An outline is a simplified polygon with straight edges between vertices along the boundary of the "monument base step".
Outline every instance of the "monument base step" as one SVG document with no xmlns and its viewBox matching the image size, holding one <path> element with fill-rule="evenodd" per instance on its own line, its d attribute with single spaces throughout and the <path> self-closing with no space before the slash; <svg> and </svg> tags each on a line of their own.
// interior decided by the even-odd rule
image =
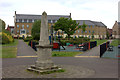
<svg viewBox="0 0 120 80">
<path fill-rule="evenodd" d="M 63 69 L 57 66 L 55 67 L 56 66 L 49 68 L 45 68 L 47 69 L 41 68 L 41 69 L 34 66 L 32 66 L 26 70 L 35 72 L 39 73 L 43 74 L 42 73 L 55 72 L 61 70 Z"/>
</svg>

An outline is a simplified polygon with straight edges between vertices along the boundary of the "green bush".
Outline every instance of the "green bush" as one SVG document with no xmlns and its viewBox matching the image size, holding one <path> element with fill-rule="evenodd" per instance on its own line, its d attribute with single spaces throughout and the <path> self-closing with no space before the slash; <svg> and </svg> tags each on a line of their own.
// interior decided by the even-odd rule
<svg viewBox="0 0 120 80">
<path fill-rule="evenodd" d="M 23 39 L 23 37 L 19 37 L 19 39 Z"/>
<path fill-rule="evenodd" d="M 30 38 L 26 38 L 25 37 L 24 42 L 27 42 L 31 40 Z"/>
<path fill-rule="evenodd" d="M 2 37 L 2 44 L 5 44 L 13 42 L 14 40 L 12 36 L 6 33 L 3 32 L 1 33 Z"/>
<path fill-rule="evenodd" d="M 91 40 L 88 38 L 73 38 L 75 39 L 67 40 L 61 40 L 61 44 L 65 46 L 67 44 L 65 43 L 70 43 L 76 45 L 77 44 L 86 43 L 84 42 L 89 42 Z"/>
<path fill-rule="evenodd" d="M 24 40 L 24 42 L 28 42 L 28 41 L 32 40 L 32 37 L 28 37 L 28 35 Z"/>
</svg>

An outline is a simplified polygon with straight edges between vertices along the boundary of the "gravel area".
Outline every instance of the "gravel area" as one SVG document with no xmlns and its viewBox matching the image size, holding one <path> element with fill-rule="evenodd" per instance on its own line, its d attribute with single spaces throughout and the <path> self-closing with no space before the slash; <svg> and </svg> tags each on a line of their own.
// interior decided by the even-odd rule
<svg viewBox="0 0 120 80">
<path fill-rule="evenodd" d="M 60 65 L 60 68 L 61 66 L 64 70 L 65 68 L 65 72 L 55 73 L 48 74 L 44 74 L 44 75 L 33 72 L 30 72 L 26 70 L 26 69 L 30 67 L 30 64 L 29 66 L 27 65 L 20 65 L 18 66 L 6 67 L 1 70 L 3 70 L 2 73 L 2 78 L 87 78 L 94 75 L 95 73 L 95 71 L 90 69 L 78 66 L 66 65 Z"/>
</svg>

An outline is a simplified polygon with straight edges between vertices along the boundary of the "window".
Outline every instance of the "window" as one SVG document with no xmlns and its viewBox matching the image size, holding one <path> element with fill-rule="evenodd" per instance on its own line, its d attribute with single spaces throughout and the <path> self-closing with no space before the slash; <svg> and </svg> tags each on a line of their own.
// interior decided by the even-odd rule
<svg viewBox="0 0 120 80">
<path fill-rule="evenodd" d="M 19 22 L 22 22 L 22 19 L 19 19 Z"/>
<path fill-rule="evenodd" d="M 48 23 L 51 23 L 51 20 L 48 20 Z"/>
<path fill-rule="evenodd" d="M 27 25 L 27 29 L 29 26 L 30 25 Z"/>
<path fill-rule="evenodd" d="M 32 23 L 32 19 L 29 19 L 29 22 Z"/>
<path fill-rule="evenodd" d="M 24 19 L 24 22 L 27 23 L 27 19 Z"/>
<path fill-rule="evenodd" d="M 89 32 L 90 34 L 90 29 Z"/>
<path fill-rule="evenodd" d="M 94 28 L 94 24 L 92 27 Z"/>
<path fill-rule="evenodd" d="M 34 19 L 31 21 L 34 22 Z"/>
<path fill-rule="evenodd" d="M 24 19 L 22 19 L 22 22 L 24 22 Z"/>
<path fill-rule="evenodd" d="M 79 34 L 79 29 L 78 32 Z"/>
<path fill-rule="evenodd" d="M 89 29 L 91 27 L 89 24 Z"/>
<path fill-rule="evenodd" d="M 87 31 L 84 32 L 87 33 Z"/>
<path fill-rule="evenodd" d="M 19 28 L 19 25 L 17 25 L 17 28 Z"/>
<path fill-rule="evenodd" d="M 16 19 L 16 22 L 19 22 L 19 19 Z"/>
<path fill-rule="evenodd" d="M 94 34 L 94 29 L 93 32 Z"/>
<path fill-rule="evenodd" d="M 53 20 L 53 23 L 55 23 L 55 20 Z"/>
<path fill-rule="evenodd" d="M 25 33 L 24 29 L 23 31 L 21 31 L 22 34 L 26 34 Z"/>
<path fill-rule="evenodd" d="M 24 25 L 22 25 L 22 28 L 24 28 Z"/>
</svg>

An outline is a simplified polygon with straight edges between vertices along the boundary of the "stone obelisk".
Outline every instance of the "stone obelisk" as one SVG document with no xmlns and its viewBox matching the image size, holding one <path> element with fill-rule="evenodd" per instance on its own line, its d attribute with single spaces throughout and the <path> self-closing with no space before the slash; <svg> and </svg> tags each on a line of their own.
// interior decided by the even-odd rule
<svg viewBox="0 0 120 80">
<path fill-rule="evenodd" d="M 47 14 L 48 13 L 44 12 L 43 11 L 41 19 L 41 23 L 40 36 L 39 45 L 36 45 L 37 49 L 37 55 L 38 57 L 36 62 L 34 66 L 33 64 L 29 69 L 28 67 L 28 70 L 42 72 L 47 71 L 51 70 L 49 71 L 53 70 L 57 70 L 58 68 L 58 70 L 62 68 L 59 68 L 55 65 L 54 64 L 51 58 L 52 56 L 52 47 L 54 46 L 50 45 L 49 39 L 48 26 Z"/>
</svg>

